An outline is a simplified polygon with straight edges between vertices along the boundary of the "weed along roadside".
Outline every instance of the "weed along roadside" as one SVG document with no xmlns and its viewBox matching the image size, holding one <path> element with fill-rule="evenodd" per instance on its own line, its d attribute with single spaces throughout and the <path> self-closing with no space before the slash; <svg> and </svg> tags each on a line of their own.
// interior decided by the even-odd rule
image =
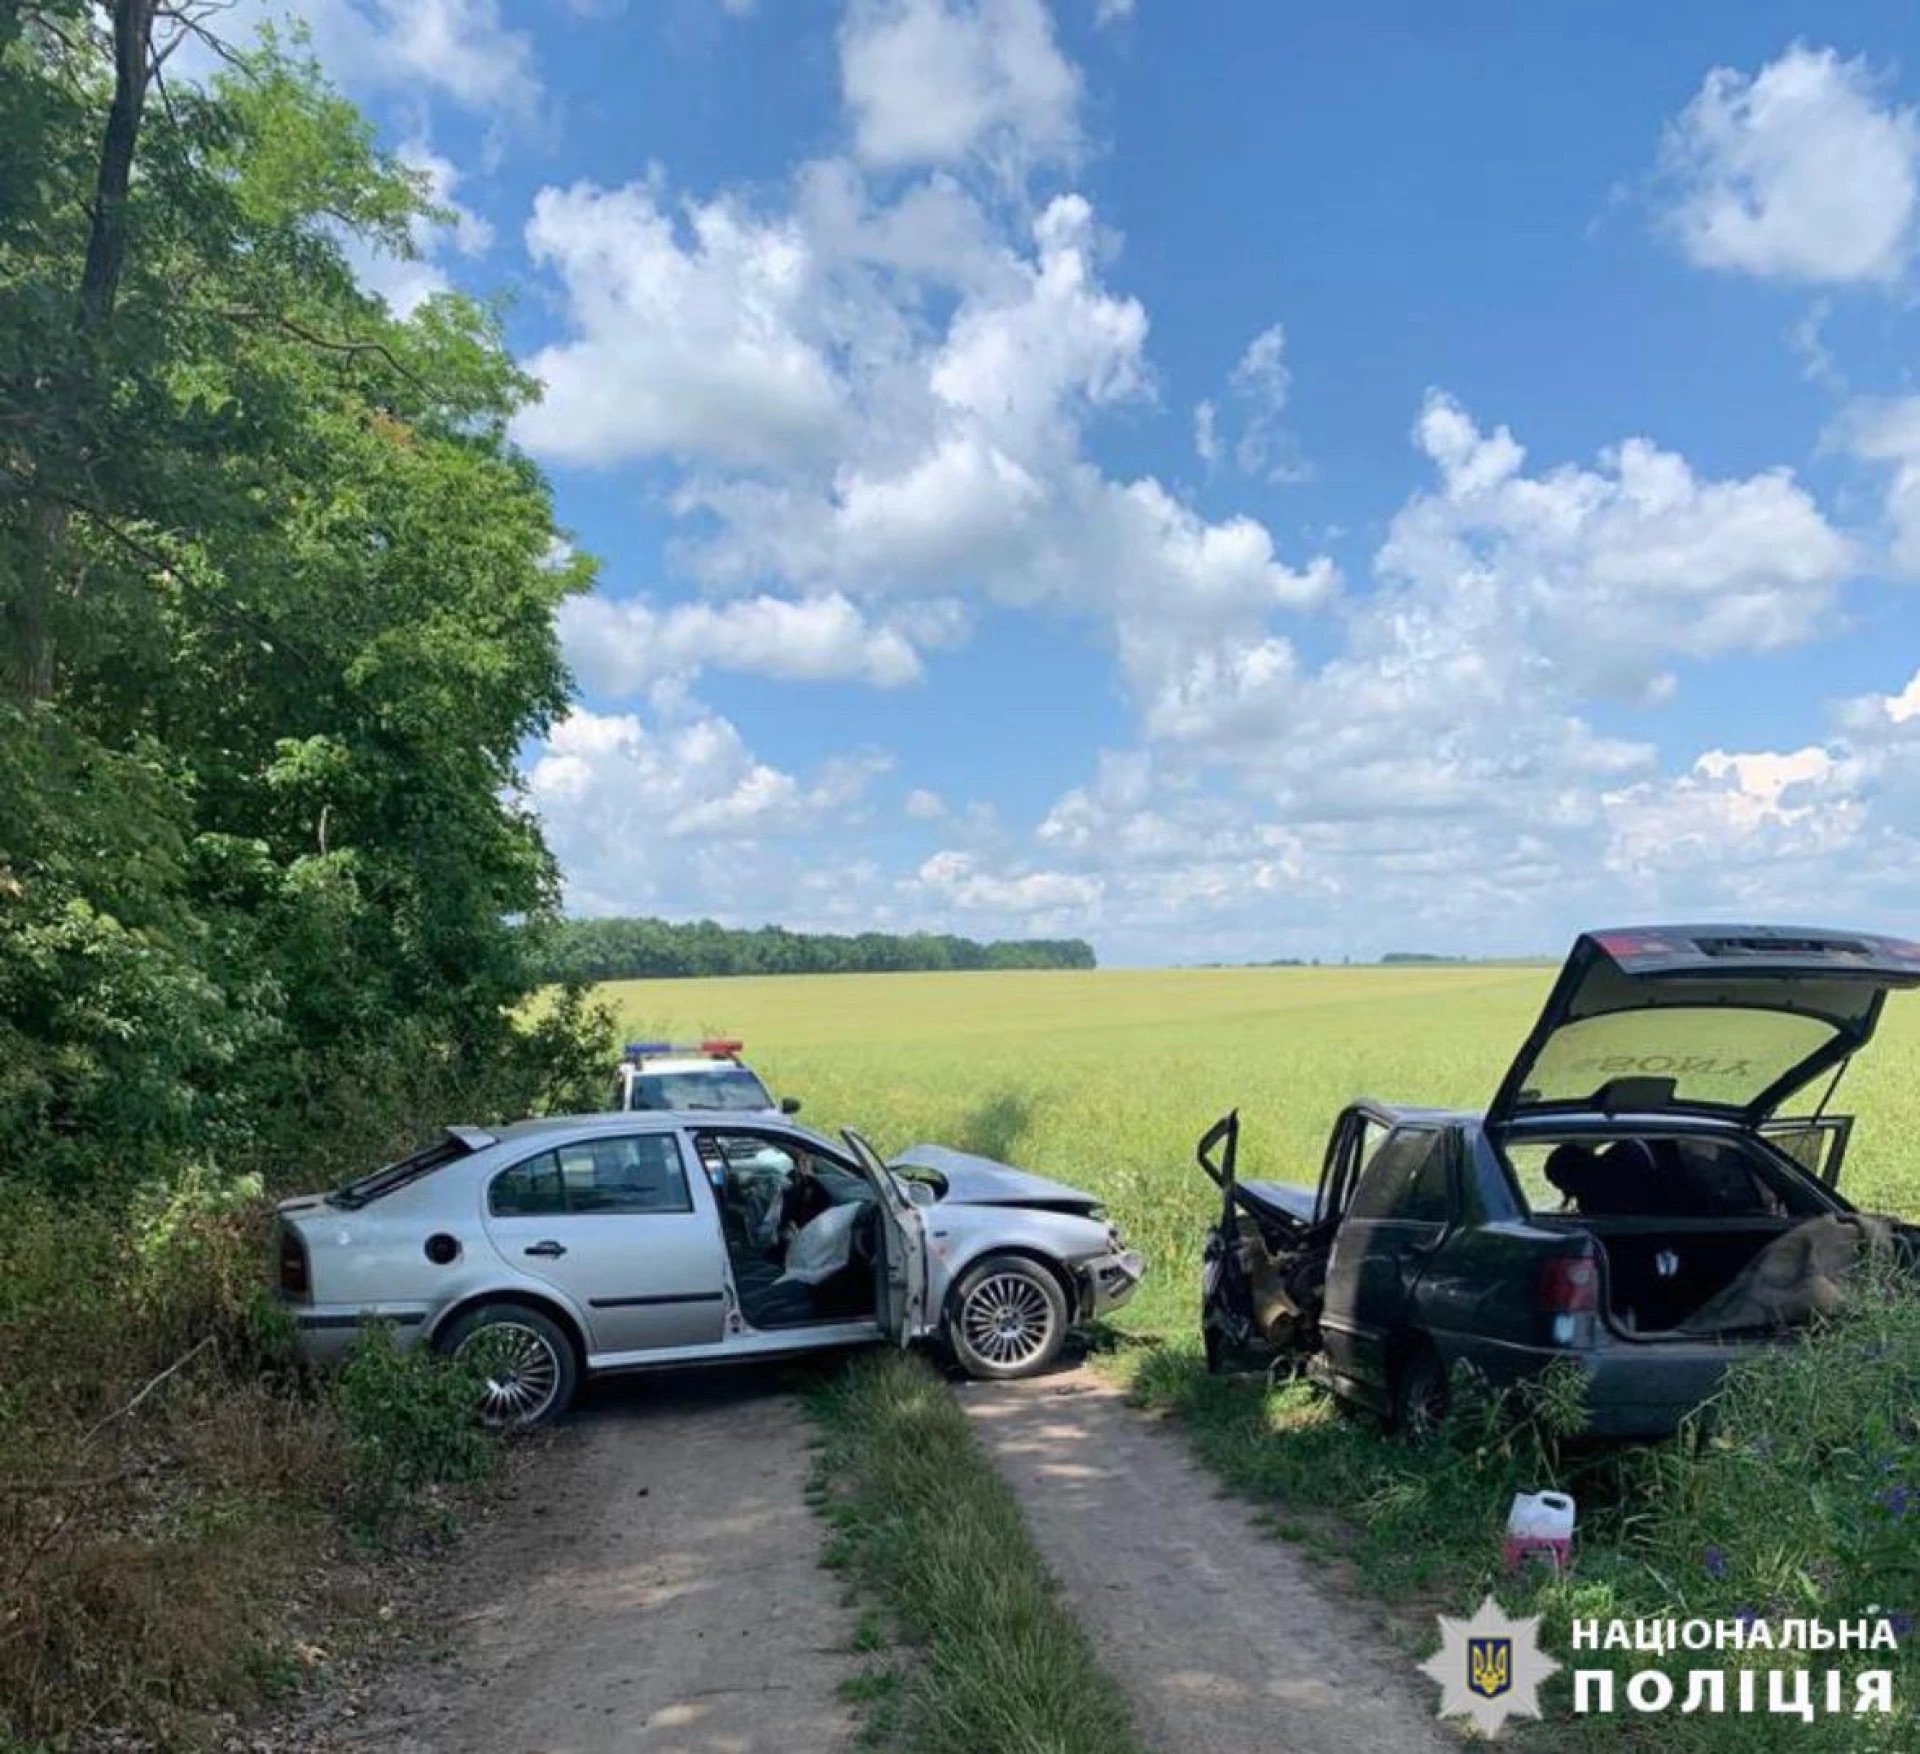
<svg viewBox="0 0 1920 1754">
<path fill-rule="evenodd" d="M 1012 1493 L 978 1443 L 950 1389 L 928 1362 L 909 1355 L 882 1353 L 854 1361 L 808 1397 L 823 1438 L 811 1488 L 816 1507 L 833 1531 L 826 1559 L 845 1574 L 870 1613 L 862 1642 L 900 1641 L 898 1665 L 860 1682 L 870 1735 L 879 1745 L 935 1754 L 1144 1754 L 1120 1686 L 1103 1667 L 1041 1560 Z"/>
<path fill-rule="evenodd" d="M 1116 1352 L 1104 1364 L 1141 1407 L 1174 1416 L 1206 1466 L 1268 1517 L 1270 1529 L 1391 1612 L 1398 1642 L 1422 1655 L 1436 1645 L 1435 1616 L 1462 1615 L 1488 1594 L 1513 1616 L 1540 1615 L 1540 1646 L 1562 1665 L 1542 1690 L 1543 1723 L 1512 1722 L 1505 1738 L 1520 1748 L 1796 1751 L 1887 1754 L 1916 1745 L 1913 1705 L 1920 1669 L 1906 1642 L 1920 1588 L 1920 1539 L 1907 1482 L 1920 1478 L 1920 1307 L 1898 1289 L 1877 1288 L 1811 1339 L 1739 1363 L 1705 1423 L 1660 1446 L 1594 1449 L 1565 1441 L 1566 1409 L 1537 1398 L 1476 1395 L 1466 1379 L 1438 1437 L 1419 1448 L 1381 1435 L 1370 1419 L 1345 1413 L 1303 1382 L 1270 1388 L 1262 1378 L 1209 1376 L 1196 1339 Z M 1504 1570 L 1501 1539 L 1514 1493 L 1552 1487 L 1571 1493 L 1580 1508 L 1572 1569 Z M 1901 1642 L 1897 1649 L 1691 1648 L 1660 1630 L 1690 1622 L 1744 1627 L 1885 1622 Z M 1636 1713 L 1628 1690 L 1645 1670 L 1664 1670 L 1679 1706 L 1699 1671 L 1716 1671 L 1727 1711 Z M 1770 1669 L 1805 1670 L 1813 1716 L 1767 1709 Z M 1573 1627 L 1618 1622 L 1646 1626 L 1646 1647 L 1628 1650 L 1587 1633 L 1576 1651 Z M 1859 1675 L 1887 1671 L 1892 1713 L 1855 1714 Z M 1587 1682 L 1587 1712 L 1575 1714 L 1575 1672 L 1605 1671 L 1612 1711 L 1596 1712 L 1601 1687 Z M 1840 1712 L 1825 1710 L 1829 1668 L 1843 1674 Z M 1744 1668 L 1757 1709 L 1736 1712 Z M 1640 1683 L 1639 1699 L 1657 1697 L 1661 1684 Z"/>
<path fill-rule="evenodd" d="M 405 1627 L 420 1557 L 439 1552 L 496 1469 L 498 1446 L 473 1420 L 475 1384 L 428 1354 L 401 1354 L 378 1332 L 336 1379 L 316 1383 L 290 1364 L 283 1322 L 260 1288 L 263 1226 L 248 1203 L 179 1197 L 154 1207 L 132 1226 L 97 1212 L 14 1197 L 0 1206 L 0 1332 L 7 1368 L 0 1385 L 0 1747 L 60 1747 L 91 1732 L 159 1748 L 210 1748 L 239 1733 L 261 1708 L 306 1690 L 351 1692 Z"/>
</svg>

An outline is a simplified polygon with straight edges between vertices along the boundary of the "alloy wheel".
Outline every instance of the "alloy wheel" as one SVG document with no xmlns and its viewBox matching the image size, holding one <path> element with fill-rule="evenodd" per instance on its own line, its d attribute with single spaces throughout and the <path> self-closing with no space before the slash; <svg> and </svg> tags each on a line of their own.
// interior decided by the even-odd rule
<svg viewBox="0 0 1920 1754">
<path fill-rule="evenodd" d="M 982 1360 L 999 1367 L 1017 1367 L 1041 1356 L 1053 1338 L 1054 1312 L 1042 1288 L 1025 1275 L 1009 1272 L 992 1273 L 973 1288 L 961 1313 L 961 1326 L 969 1346 Z"/>
<path fill-rule="evenodd" d="M 548 1337 L 531 1326 L 512 1321 L 496 1321 L 476 1328 L 458 1347 L 455 1356 L 473 1367 L 482 1379 L 480 1414 L 483 1423 L 495 1429 L 533 1424 L 548 1411 L 560 1387 L 563 1369 Z"/>
</svg>

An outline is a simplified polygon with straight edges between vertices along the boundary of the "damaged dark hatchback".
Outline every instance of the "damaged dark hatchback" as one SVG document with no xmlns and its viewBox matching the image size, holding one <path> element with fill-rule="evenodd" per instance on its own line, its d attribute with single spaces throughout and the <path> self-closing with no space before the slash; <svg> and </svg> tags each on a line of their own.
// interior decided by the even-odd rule
<svg viewBox="0 0 1920 1754">
<path fill-rule="evenodd" d="M 1920 984 L 1920 944 L 1840 931 L 1719 925 L 1658 927 L 1582 934 L 1490 1107 L 1480 1116 L 1356 1101 L 1335 1122 L 1316 1189 L 1240 1178 L 1238 1115 L 1227 1115 L 1202 1138 L 1198 1157 L 1224 1197 L 1204 1254 L 1202 1323 L 1210 1369 L 1270 1360 L 1301 1362 L 1333 1391 L 1417 1432 L 1443 1415 L 1454 1366 L 1467 1363 L 1498 1388 L 1570 1359 L 1586 1371 L 1589 1427 L 1595 1436 L 1663 1437 L 1711 1396 L 1741 1350 L 1773 1341 L 1839 1301 L 1845 1279 L 1871 1253 L 1920 1262 L 1920 1228 L 1860 1216 L 1836 1188 L 1852 1122 L 1826 1110 L 1847 1062 L 1872 1039 L 1888 991 Z M 1786 1115 L 1786 1104 L 1819 1088 L 1810 1113 Z"/>
</svg>

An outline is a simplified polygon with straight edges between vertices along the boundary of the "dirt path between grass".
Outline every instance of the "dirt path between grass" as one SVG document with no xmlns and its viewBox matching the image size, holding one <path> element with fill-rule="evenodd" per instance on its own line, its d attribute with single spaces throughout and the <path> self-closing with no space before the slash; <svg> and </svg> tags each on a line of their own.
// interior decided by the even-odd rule
<svg viewBox="0 0 1920 1754">
<path fill-rule="evenodd" d="M 1019 1497 L 1035 1540 L 1110 1672 L 1128 1691 L 1144 1740 L 1160 1754 L 1206 1749 L 1283 1750 L 1285 1754 L 1457 1754 L 1458 1745 L 1437 1723 L 1431 1691 L 1366 1614 L 1331 1594 L 1300 1555 L 1255 1525 L 1250 1508 L 1225 1497 L 1175 1433 L 1128 1406 L 1120 1390 L 1085 1367 L 1019 1384 L 962 1386 L 958 1391 L 982 1441 Z"/>
<path fill-rule="evenodd" d="M 455 1555 L 433 1587 L 444 1650 L 385 1679 L 352 1721 L 329 1724 L 305 1745 L 316 1750 L 422 1754 L 839 1754 L 856 1728 L 836 1689 L 855 1667 L 848 1653 L 853 1624 L 834 1576 L 821 1568 L 822 1527 L 805 1499 L 813 1427 L 793 1396 L 754 1372 L 730 1372 L 704 1382 L 661 1378 L 608 1385 L 523 1464 L 516 1495 L 469 1552 Z"/>
</svg>

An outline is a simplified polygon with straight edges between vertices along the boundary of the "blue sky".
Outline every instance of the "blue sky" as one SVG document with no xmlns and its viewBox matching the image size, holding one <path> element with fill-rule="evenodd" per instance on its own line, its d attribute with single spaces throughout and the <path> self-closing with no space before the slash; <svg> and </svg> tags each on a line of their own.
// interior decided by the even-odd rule
<svg viewBox="0 0 1920 1754">
<path fill-rule="evenodd" d="M 1579 925 L 1666 916 L 1808 918 L 1920 931 L 1920 388 L 1913 380 L 1920 17 L 1899 4 L 1339 8 L 1154 0 L 321 0 L 305 9 L 321 61 L 459 214 L 408 262 L 363 258 L 364 279 L 404 310 L 443 287 L 511 298 L 510 340 L 548 390 L 515 435 L 551 475 L 561 522 L 601 566 L 599 589 L 560 622 L 581 703 L 525 768 L 576 911 L 1090 937 L 1109 962 L 1554 949 Z"/>
</svg>

